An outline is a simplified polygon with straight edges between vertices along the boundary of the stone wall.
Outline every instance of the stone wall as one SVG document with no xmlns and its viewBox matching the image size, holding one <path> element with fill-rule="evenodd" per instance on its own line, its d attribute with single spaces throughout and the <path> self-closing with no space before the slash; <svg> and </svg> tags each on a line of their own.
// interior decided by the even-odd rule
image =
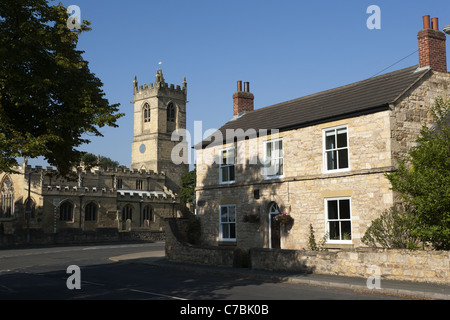
<svg viewBox="0 0 450 320">
<path fill-rule="evenodd" d="M 186 221 L 178 219 L 166 219 L 166 226 L 165 231 L 166 237 L 166 244 L 165 248 L 166 254 L 166 259 L 170 261 L 176 262 L 207 265 L 231 267 L 236 264 L 236 256 L 238 256 L 240 251 L 236 251 L 236 248 L 232 247 L 220 247 L 195 245 L 189 244 L 186 240 Z"/>
<path fill-rule="evenodd" d="M 57 231 L 57 233 L 46 233 L 41 229 L 30 229 L 29 235 L 30 245 L 40 245 L 92 243 L 134 241 L 147 241 L 152 242 L 165 240 L 165 235 L 163 231 L 134 230 L 129 232 L 122 232 L 115 228 L 99 228 L 94 231 L 83 231 L 78 228 L 68 228 Z M 21 230 L 16 232 L 13 234 L 0 234 L 0 247 L 23 245 L 26 245 L 28 241 L 28 234 L 27 230 Z"/>
<path fill-rule="evenodd" d="M 321 274 L 368 278 L 375 274 L 380 275 L 382 279 L 435 283 L 448 285 L 450 281 L 450 251 L 414 251 L 387 249 L 371 249 L 367 248 L 348 251 L 335 251 L 280 250 L 257 248 L 251 248 L 250 253 L 250 261 L 252 269 L 263 270 L 294 271 Z"/>
</svg>

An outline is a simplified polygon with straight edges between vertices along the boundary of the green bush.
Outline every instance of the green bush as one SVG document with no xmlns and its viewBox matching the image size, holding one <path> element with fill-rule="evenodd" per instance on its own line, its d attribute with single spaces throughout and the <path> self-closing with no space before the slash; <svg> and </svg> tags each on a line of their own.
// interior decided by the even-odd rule
<svg viewBox="0 0 450 320">
<path fill-rule="evenodd" d="M 415 214 L 411 209 L 405 208 L 399 208 L 394 206 L 382 213 L 380 217 L 372 221 L 371 225 L 369 226 L 361 240 L 365 244 L 371 247 L 414 249 L 418 248 L 419 241 L 417 237 L 412 234 L 415 218 Z"/>
</svg>

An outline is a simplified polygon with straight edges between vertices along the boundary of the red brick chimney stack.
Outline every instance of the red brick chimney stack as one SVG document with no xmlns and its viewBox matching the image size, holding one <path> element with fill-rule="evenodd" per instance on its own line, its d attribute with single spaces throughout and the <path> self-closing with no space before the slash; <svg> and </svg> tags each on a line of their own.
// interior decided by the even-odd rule
<svg viewBox="0 0 450 320">
<path fill-rule="evenodd" d="M 245 82 L 244 85 L 244 91 L 242 91 L 242 81 L 237 81 L 237 90 L 238 91 L 233 94 L 233 115 L 236 116 L 243 112 L 249 112 L 254 110 L 254 96 L 250 91 L 249 86 L 249 82 Z"/>
<path fill-rule="evenodd" d="M 440 72 L 447 72 L 446 51 L 446 36 L 443 32 L 439 31 L 438 18 L 432 18 L 430 24 L 430 16 L 428 15 L 423 16 L 423 29 L 418 33 L 419 51 L 419 63 L 420 67 L 425 67 L 429 66 L 432 70 Z"/>
</svg>

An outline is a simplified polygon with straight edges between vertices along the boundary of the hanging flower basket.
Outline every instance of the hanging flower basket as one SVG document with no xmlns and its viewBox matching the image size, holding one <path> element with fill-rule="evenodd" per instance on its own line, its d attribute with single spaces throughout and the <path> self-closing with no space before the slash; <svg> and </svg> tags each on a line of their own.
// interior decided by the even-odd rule
<svg viewBox="0 0 450 320">
<path fill-rule="evenodd" d="M 280 212 L 275 218 L 275 220 L 282 224 L 288 224 L 293 223 L 294 219 L 288 213 Z"/>
<path fill-rule="evenodd" d="M 260 216 L 256 214 L 252 214 L 244 216 L 244 220 L 242 221 L 250 223 L 255 223 L 260 222 Z"/>
</svg>

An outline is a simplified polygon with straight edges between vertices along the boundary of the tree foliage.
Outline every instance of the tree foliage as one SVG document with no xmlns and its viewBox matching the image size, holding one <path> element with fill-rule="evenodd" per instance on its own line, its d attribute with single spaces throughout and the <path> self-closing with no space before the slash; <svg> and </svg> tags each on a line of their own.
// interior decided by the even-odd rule
<svg viewBox="0 0 450 320">
<path fill-rule="evenodd" d="M 196 167 L 195 169 L 185 174 L 181 177 L 181 189 L 179 193 L 179 198 L 185 203 L 192 203 L 195 198 L 196 176 Z"/>
<path fill-rule="evenodd" d="M 80 32 L 70 31 L 67 26 L 68 12 L 61 4 L 51 6 L 44 0 L 1 0 L 0 6 L 0 171 L 11 172 L 13 167 L 17 165 L 16 157 L 27 157 L 32 158 L 43 156 L 50 165 L 55 165 L 62 176 L 68 174 L 73 166 L 79 163 L 82 153 L 76 148 L 91 141 L 85 135 L 102 136 L 99 129 L 105 126 L 117 127 L 116 122 L 122 115 L 118 111 L 119 104 L 109 104 L 102 89 L 103 83 L 89 70 L 88 63 L 82 56 L 84 52 L 76 49 L 79 35 L 90 30 L 89 21 L 83 21 Z"/>
<path fill-rule="evenodd" d="M 410 206 L 415 214 L 411 216 L 411 233 L 424 243 L 428 243 L 437 249 L 450 249 L 450 124 L 450 101 L 438 98 L 432 110 L 436 124 L 429 128 L 424 126 L 417 141 L 417 146 L 411 149 L 405 159 L 398 160 L 399 164 L 398 170 L 386 176 L 392 184 L 392 189 L 400 194 L 406 204 Z"/>
</svg>

